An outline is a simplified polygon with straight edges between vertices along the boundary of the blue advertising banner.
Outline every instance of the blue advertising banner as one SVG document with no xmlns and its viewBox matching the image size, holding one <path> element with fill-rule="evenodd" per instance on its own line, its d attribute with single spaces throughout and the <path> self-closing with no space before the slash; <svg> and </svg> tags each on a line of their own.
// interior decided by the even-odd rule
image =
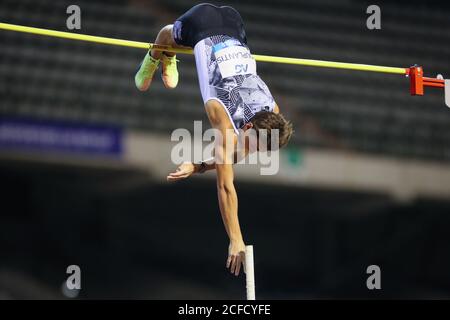
<svg viewBox="0 0 450 320">
<path fill-rule="evenodd" d="M 92 125 L 80 124 L 69 122 L 60 122 L 54 121 L 0 117 L 0 149 L 18 149 L 30 151 L 47 152 L 56 152 L 82 154 L 93 154 L 111 156 L 119 156 L 122 152 L 123 148 L 122 135 L 122 129 L 117 127 L 100 126 Z"/>
</svg>

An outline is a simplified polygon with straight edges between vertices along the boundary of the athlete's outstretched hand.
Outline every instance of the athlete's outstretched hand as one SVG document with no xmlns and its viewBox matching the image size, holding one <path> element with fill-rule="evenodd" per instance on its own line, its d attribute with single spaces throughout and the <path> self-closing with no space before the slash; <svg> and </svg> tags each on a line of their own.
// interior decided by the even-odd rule
<svg viewBox="0 0 450 320">
<path fill-rule="evenodd" d="M 175 172 L 170 173 L 167 177 L 167 181 L 174 181 L 188 178 L 189 177 L 194 173 L 195 173 L 196 168 L 194 164 L 190 162 L 185 162 L 179 166 Z"/>
<path fill-rule="evenodd" d="M 244 242 L 242 240 L 240 241 L 231 241 L 229 246 L 227 264 L 226 263 L 227 268 L 229 268 L 231 273 L 233 273 L 237 276 L 238 276 L 241 268 L 241 264 L 245 266 L 245 250 L 246 250 Z"/>
</svg>

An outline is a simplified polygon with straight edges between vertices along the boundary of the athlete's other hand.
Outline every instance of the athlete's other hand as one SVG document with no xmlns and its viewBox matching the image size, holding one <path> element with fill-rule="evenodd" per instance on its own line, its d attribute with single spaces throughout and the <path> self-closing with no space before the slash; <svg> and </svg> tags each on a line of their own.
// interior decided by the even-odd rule
<svg viewBox="0 0 450 320">
<path fill-rule="evenodd" d="M 188 178 L 189 177 L 194 173 L 196 172 L 196 168 L 194 164 L 190 162 L 185 162 L 178 167 L 175 172 L 170 173 L 167 177 L 167 181 L 175 181 Z"/>
<path fill-rule="evenodd" d="M 244 265 L 245 263 L 245 243 L 241 240 L 239 241 L 231 241 L 229 247 L 228 253 L 228 257 L 226 267 L 230 269 L 230 272 L 235 274 L 235 276 L 238 276 L 241 268 L 241 264 Z"/>
</svg>

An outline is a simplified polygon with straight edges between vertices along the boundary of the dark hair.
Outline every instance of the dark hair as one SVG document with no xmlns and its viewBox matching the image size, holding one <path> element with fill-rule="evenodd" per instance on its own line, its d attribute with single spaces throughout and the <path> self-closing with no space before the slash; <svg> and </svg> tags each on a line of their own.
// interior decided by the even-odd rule
<svg viewBox="0 0 450 320">
<path fill-rule="evenodd" d="M 283 115 L 272 112 L 265 111 L 261 111 L 257 113 L 251 120 L 253 127 L 256 131 L 258 138 L 260 133 L 259 130 L 262 129 L 267 129 L 267 147 L 270 151 L 271 143 L 272 129 L 279 129 L 279 146 L 280 148 L 286 145 L 289 141 L 293 133 L 293 128 L 292 124 L 283 117 Z"/>
</svg>

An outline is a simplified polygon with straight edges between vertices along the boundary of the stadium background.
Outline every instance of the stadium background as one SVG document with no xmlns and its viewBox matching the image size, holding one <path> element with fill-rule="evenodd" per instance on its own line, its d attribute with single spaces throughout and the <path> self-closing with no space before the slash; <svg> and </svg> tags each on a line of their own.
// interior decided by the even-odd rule
<svg viewBox="0 0 450 320">
<path fill-rule="evenodd" d="M 149 92 L 142 94 L 134 88 L 133 77 L 144 51 L 0 31 L 0 299 L 48 299 L 66 297 L 61 290 L 69 264 L 82 267 L 82 289 L 77 298 L 210 299 L 245 299 L 244 280 L 227 274 L 224 265 L 228 243 L 217 206 L 214 175 L 210 173 L 171 185 L 165 181 L 165 175 L 176 167 L 170 162 L 171 132 L 180 127 L 192 130 L 194 120 L 207 121 L 200 98 L 193 56 L 179 55 L 180 85 L 175 91 L 165 90 L 158 76 Z M 296 133 L 290 146 L 281 153 L 280 173 L 273 177 L 259 176 L 256 168 L 236 167 L 240 218 L 246 242 L 255 245 L 257 298 L 293 299 L 336 298 L 450 298 L 450 111 L 444 104 L 442 90 L 427 89 L 425 97 L 410 97 L 407 80 L 393 75 L 260 63 L 257 70 L 271 89 L 283 113 L 294 123 Z M 450 76 L 448 57 L 450 53 L 450 7 L 443 2 L 407 1 L 397 2 L 377 1 L 382 11 L 382 30 L 366 29 L 366 7 L 372 3 L 362 1 L 234 0 L 210 3 L 233 5 L 245 19 L 250 49 L 260 54 L 407 67 L 416 64 L 424 66 L 425 74 Z M 152 42 L 160 27 L 169 23 L 197 2 L 185 0 L 165 1 L 96 1 L 4 0 L 0 2 L 0 21 L 66 31 L 66 7 L 75 3 L 82 9 L 82 28 L 80 33 Z M 70 148 L 45 144 L 36 135 L 42 130 L 70 131 L 81 140 L 87 132 L 105 138 L 90 146 Z M 373 264 L 381 266 L 382 290 L 369 291 L 366 287 L 366 267 Z"/>
</svg>

